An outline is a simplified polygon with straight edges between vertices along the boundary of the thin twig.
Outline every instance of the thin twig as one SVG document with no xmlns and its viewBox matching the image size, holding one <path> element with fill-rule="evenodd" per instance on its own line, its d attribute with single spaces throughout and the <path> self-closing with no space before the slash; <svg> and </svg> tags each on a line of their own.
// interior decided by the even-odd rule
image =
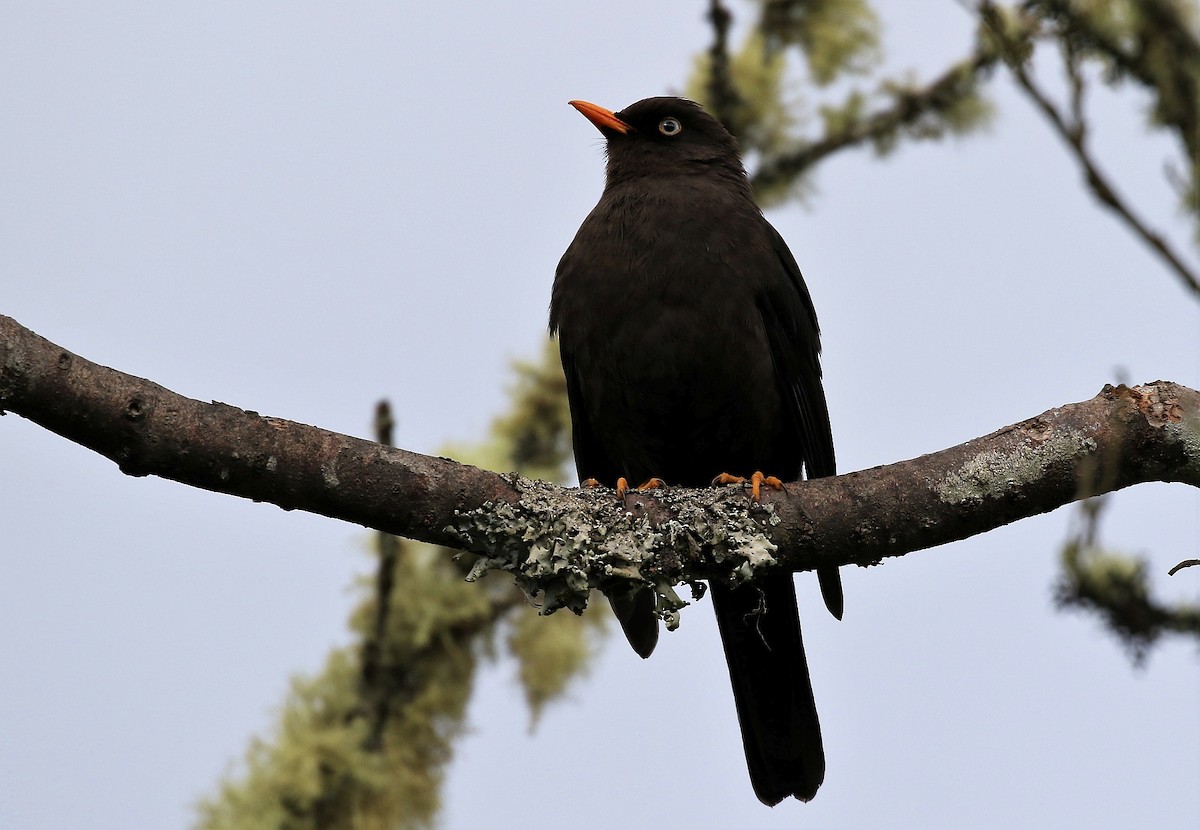
<svg viewBox="0 0 1200 830">
<path fill-rule="evenodd" d="M 718 0 L 711 0 L 706 17 L 713 27 L 713 42 L 709 49 L 709 72 L 707 80 L 708 104 L 714 115 L 735 135 L 739 132 L 740 124 L 739 112 L 742 106 L 742 100 L 734 85 L 731 73 L 728 46 L 728 33 L 732 23 L 732 13 Z"/>
<path fill-rule="evenodd" d="M 1192 559 L 1188 560 L 1184 560 L 1174 566 L 1168 571 L 1168 575 L 1173 576 L 1182 569 L 1190 567 L 1200 566 L 1200 559 Z"/>
<path fill-rule="evenodd" d="M 364 746 L 368 751 L 380 751 L 383 747 L 383 738 L 393 700 L 395 696 L 387 680 L 389 675 L 384 655 L 397 561 L 401 553 L 402 543 L 398 537 L 384 532 L 375 532 L 379 559 L 376 574 L 373 624 L 363 643 L 360 682 L 360 695 L 367 713 L 368 725 Z M 381 399 L 376 408 L 375 425 L 376 441 L 386 446 L 393 446 L 394 419 L 388 401 Z"/>
<path fill-rule="evenodd" d="M 1011 67 L 1018 82 L 1051 123 L 1055 130 L 1070 148 L 1085 174 L 1087 184 L 1097 199 L 1116 213 L 1136 235 L 1155 251 L 1175 272 L 1188 290 L 1200 297 L 1200 277 L 1194 274 L 1163 237 L 1141 220 L 1117 193 L 1113 185 L 1100 169 L 1086 147 L 1082 126 L 1069 124 L 1064 119 L 1058 109 L 1031 77 L 1022 64 Z"/>
<path fill-rule="evenodd" d="M 981 18 L 992 30 L 998 42 L 1007 47 L 1006 63 L 1020 87 L 1029 97 L 1070 149 L 1084 173 L 1087 185 L 1097 199 L 1111 210 L 1174 271 L 1189 291 L 1200 297 L 1200 279 L 1166 241 L 1164 237 L 1142 221 L 1117 193 L 1112 183 L 1102 172 L 1086 146 L 1084 121 L 1078 113 L 1070 122 L 1032 77 L 1018 51 L 1008 38 L 1002 27 L 995 24 L 999 12 L 991 2 L 981 2 L 978 7 Z M 1082 81 L 1076 73 L 1071 75 L 1073 106 L 1082 106 L 1074 100 L 1076 95 L 1082 98 Z"/>
<path fill-rule="evenodd" d="M 1065 0 L 1041 0 L 1038 4 L 1050 18 L 1069 28 L 1073 36 L 1109 59 L 1120 72 L 1135 79 L 1149 90 L 1159 91 L 1159 79 L 1155 75 L 1146 49 L 1140 43 L 1130 52 L 1121 42 L 1090 23 L 1087 17 Z M 1153 22 L 1151 27 L 1169 42 L 1171 53 L 1178 57 L 1173 63 L 1171 81 L 1177 90 L 1175 100 L 1195 100 L 1198 86 L 1193 67 L 1200 63 L 1200 41 L 1172 5 L 1161 0 L 1140 0 L 1139 13 Z M 1195 107 L 1182 108 L 1174 107 L 1160 113 L 1165 122 L 1176 126 L 1181 140 L 1190 157 L 1200 151 L 1200 125 L 1196 120 Z"/>
</svg>

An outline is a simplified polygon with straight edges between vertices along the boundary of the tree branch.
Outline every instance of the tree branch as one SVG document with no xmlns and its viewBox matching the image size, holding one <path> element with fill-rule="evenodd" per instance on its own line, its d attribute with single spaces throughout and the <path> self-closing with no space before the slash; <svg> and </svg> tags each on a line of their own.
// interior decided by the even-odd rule
<svg viewBox="0 0 1200 830">
<path fill-rule="evenodd" d="M 401 540 L 390 534 L 377 532 L 375 541 L 379 559 L 375 577 L 374 602 L 371 627 L 364 633 L 360 661 L 359 693 L 362 708 L 368 719 L 368 728 L 363 747 L 370 751 L 379 751 L 383 748 L 386 726 L 397 691 L 386 655 L 386 645 L 395 575 L 402 548 Z M 377 442 L 385 446 L 393 446 L 393 431 L 395 423 L 388 400 L 382 400 L 377 403 L 374 424 Z"/>
<path fill-rule="evenodd" d="M 1171 246 L 1163 236 L 1146 224 L 1120 196 L 1088 150 L 1086 142 L 1086 125 L 1082 118 L 1083 79 L 1070 51 L 1065 56 L 1066 69 L 1072 89 L 1072 117 L 1069 121 L 1034 79 L 1027 67 L 1028 54 L 1025 43 L 1014 42 L 1000 22 L 999 11 L 992 2 L 981 2 L 978 9 L 981 19 L 990 29 L 997 43 L 1003 50 L 1006 63 L 1018 84 L 1067 146 L 1083 173 L 1086 183 L 1096 199 L 1115 213 L 1127 227 L 1160 257 L 1193 295 L 1200 296 L 1200 278 Z"/>
<path fill-rule="evenodd" d="M 1188 23 L 1171 3 L 1160 0 L 1140 0 L 1137 13 L 1150 24 L 1136 27 L 1126 42 L 1092 23 L 1086 10 L 1064 0 L 1039 0 L 1035 5 L 1064 29 L 1070 40 L 1086 46 L 1108 59 L 1122 73 L 1133 78 L 1157 98 L 1156 113 L 1163 123 L 1173 126 L 1187 156 L 1193 159 L 1200 151 L 1200 125 L 1196 103 L 1200 89 L 1193 67 L 1200 64 L 1200 43 Z M 1164 64 L 1155 65 L 1155 51 L 1148 39 L 1164 44 L 1173 59 Z"/>
<path fill-rule="evenodd" d="M 744 104 L 732 81 L 728 45 L 728 34 L 733 18 L 728 9 L 718 0 L 710 0 L 706 18 L 713 28 L 713 41 L 708 51 L 709 59 L 709 74 L 707 86 L 708 103 L 715 116 L 734 134 L 741 133 L 741 119 L 738 114 Z"/>
<path fill-rule="evenodd" d="M 1014 64 L 1013 71 L 1018 82 L 1072 152 L 1085 175 L 1086 182 L 1096 199 L 1109 208 L 1169 266 L 1192 293 L 1200 296 L 1200 280 L 1161 235 L 1140 219 L 1118 194 L 1114 186 L 1100 169 L 1087 147 L 1085 141 L 1086 131 L 1084 122 L 1079 121 L 1069 124 L 1022 64 Z"/>
<path fill-rule="evenodd" d="M 806 570 L 828 563 L 871 565 L 885 558 L 965 538 L 1082 498 L 1148 481 L 1171 481 L 1200 486 L 1200 393 L 1163 380 L 1133 388 L 1107 386 L 1093 399 L 1059 408 L 956 447 L 884 467 L 789 485 L 755 506 L 740 489 L 673 489 L 629 496 L 619 505 L 609 489 L 573 490 L 462 465 L 213 402 L 193 401 L 151 382 L 88 362 L 0 315 L 0 405 L 110 459 L 129 475 L 156 475 L 194 486 L 356 523 L 370 528 L 481 554 L 470 579 L 493 567 L 511 571 L 527 594 L 544 593 L 544 609 L 583 608 L 591 588 L 619 578 L 652 582 L 671 605 L 674 583 L 703 578 L 749 578 L 759 566 Z"/>
<path fill-rule="evenodd" d="M 866 143 L 883 141 L 903 128 L 912 126 L 932 112 L 946 108 L 962 98 L 983 73 L 993 65 L 998 58 L 989 54 L 975 54 L 952 66 L 939 77 L 922 87 L 893 91 L 894 100 L 891 105 L 787 153 L 764 159 L 750 179 L 756 191 L 770 188 L 799 177 L 827 157 L 844 149 Z"/>
</svg>

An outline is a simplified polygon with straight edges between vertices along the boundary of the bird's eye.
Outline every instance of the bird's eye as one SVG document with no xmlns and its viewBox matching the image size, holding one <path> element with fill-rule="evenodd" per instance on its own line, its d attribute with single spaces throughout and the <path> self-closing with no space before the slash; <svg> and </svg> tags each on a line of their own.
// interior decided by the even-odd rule
<svg viewBox="0 0 1200 830">
<path fill-rule="evenodd" d="M 658 126 L 659 132 L 665 136 L 671 137 L 680 133 L 683 129 L 681 124 L 675 117 L 669 117 L 662 120 Z"/>
</svg>

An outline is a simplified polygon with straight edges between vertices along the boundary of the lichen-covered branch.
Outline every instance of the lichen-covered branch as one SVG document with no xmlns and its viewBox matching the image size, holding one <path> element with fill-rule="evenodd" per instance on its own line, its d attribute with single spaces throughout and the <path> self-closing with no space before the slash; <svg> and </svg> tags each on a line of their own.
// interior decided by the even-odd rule
<svg viewBox="0 0 1200 830">
<path fill-rule="evenodd" d="M 924 86 L 903 86 L 895 83 L 889 87 L 890 104 L 862 117 L 841 120 L 820 138 L 778 155 L 765 157 L 751 178 L 756 192 L 773 191 L 803 175 L 824 159 L 842 150 L 866 144 L 885 149 L 893 145 L 899 132 L 922 126 L 933 135 L 946 131 L 930 122 L 931 117 L 949 110 L 973 96 L 983 76 L 997 60 L 996 56 L 989 54 L 975 54 L 954 65 Z"/>
<path fill-rule="evenodd" d="M 457 509 L 470 509 L 484 502 L 501 502 L 518 497 L 511 483 L 496 473 L 245 410 L 224 403 L 190 400 L 157 384 L 91 362 L 53 344 L 0 315 L 0 411 L 13 411 L 117 463 L 123 473 L 136 476 L 155 475 L 205 489 L 315 513 L 435 544 L 454 544 L 458 538 L 445 528 Z"/>
<path fill-rule="evenodd" d="M 1054 587 L 1055 604 L 1060 608 L 1081 610 L 1097 616 L 1137 664 L 1144 664 L 1153 645 L 1168 636 L 1189 636 L 1200 642 L 1200 604 L 1184 601 L 1169 603 L 1157 599 L 1151 589 L 1150 568 L 1146 561 L 1105 548 L 1101 540 L 1100 518 L 1110 501 L 1108 494 L 1084 500 L 1079 504 L 1070 533 L 1061 553 L 1062 569 Z M 1177 566 L 1167 572 L 1171 576 L 1178 570 Z"/>
<path fill-rule="evenodd" d="M 997 55 L 975 51 L 925 85 L 903 78 L 879 78 L 874 93 L 863 92 L 856 81 L 823 97 L 839 99 L 816 104 L 822 126 L 819 136 L 801 136 L 795 129 L 806 110 L 788 82 L 788 51 L 801 58 L 807 71 L 804 88 L 814 90 L 869 74 L 882 55 L 879 20 L 868 0 L 768 0 L 758 3 L 759 19 L 735 49 L 730 46 L 733 15 L 724 3 L 712 0 L 706 17 L 713 30 L 712 44 L 700 59 L 686 88 L 736 135 L 744 153 L 755 160 L 751 181 L 760 204 L 770 205 L 799 192 L 807 175 L 818 163 L 844 149 L 870 144 L 880 155 L 894 148 L 902 138 L 929 139 L 964 133 L 984 122 L 991 110 L 978 91 Z"/>
<path fill-rule="evenodd" d="M 482 555 L 473 575 L 497 568 L 512 572 L 528 594 L 543 594 L 543 609 L 582 608 L 592 588 L 619 578 L 645 580 L 660 588 L 668 618 L 674 602 L 672 585 L 699 578 L 750 578 L 760 566 L 803 570 L 829 563 L 862 565 L 975 535 L 1092 495 L 1152 480 L 1200 485 L 1200 392 L 1162 380 L 1132 388 L 1107 386 L 1092 400 L 1070 404 L 950 449 L 884 467 L 791 485 L 755 505 L 737 488 L 662 491 L 631 495 L 619 504 L 609 489 L 571 490 L 509 474 L 501 475 L 217 403 L 190 400 L 153 383 L 90 362 L 42 338 L 8 318 L 0 316 L 0 409 L 15 412 L 113 460 L 129 475 L 156 475 L 202 488 L 307 511 Z"/>
</svg>

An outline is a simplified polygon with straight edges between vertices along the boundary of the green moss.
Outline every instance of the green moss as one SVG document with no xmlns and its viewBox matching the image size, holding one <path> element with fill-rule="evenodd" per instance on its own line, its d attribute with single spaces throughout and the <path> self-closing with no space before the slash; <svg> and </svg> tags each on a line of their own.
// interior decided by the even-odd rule
<svg viewBox="0 0 1200 830">
<path fill-rule="evenodd" d="M 380 535 L 374 537 L 380 563 L 392 586 L 386 598 L 375 595 L 381 576 L 359 583 L 368 592 L 350 620 L 359 642 L 332 652 L 319 675 L 294 680 L 270 735 L 252 741 L 240 766 L 222 780 L 216 793 L 198 804 L 197 827 L 207 830 L 292 830 L 326 829 L 385 830 L 432 827 L 439 811 L 442 782 L 457 738 L 464 732 L 467 706 L 480 660 L 496 659 L 495 639 L 502 631 L 506 656 L 511 656 L 534 718 L 586 670 L 604 616 L 592 613 L 584 622 L 569 615 L 539 618 L 507 577 L 466 583 L 471 558 L 448 550 Z M 511 411 L 496 419 L 484 441 L 455 451 L 459 458 L 499 469 L 519 468 L 541 475 L 560 477 L 567 457 L 569 426 L 562 376 L 554 349 L 547 347 L 540 361 L 515 365 Z M 547 551 L 534 557 L 538 567 L 562 570 Z"/>
</svg>

